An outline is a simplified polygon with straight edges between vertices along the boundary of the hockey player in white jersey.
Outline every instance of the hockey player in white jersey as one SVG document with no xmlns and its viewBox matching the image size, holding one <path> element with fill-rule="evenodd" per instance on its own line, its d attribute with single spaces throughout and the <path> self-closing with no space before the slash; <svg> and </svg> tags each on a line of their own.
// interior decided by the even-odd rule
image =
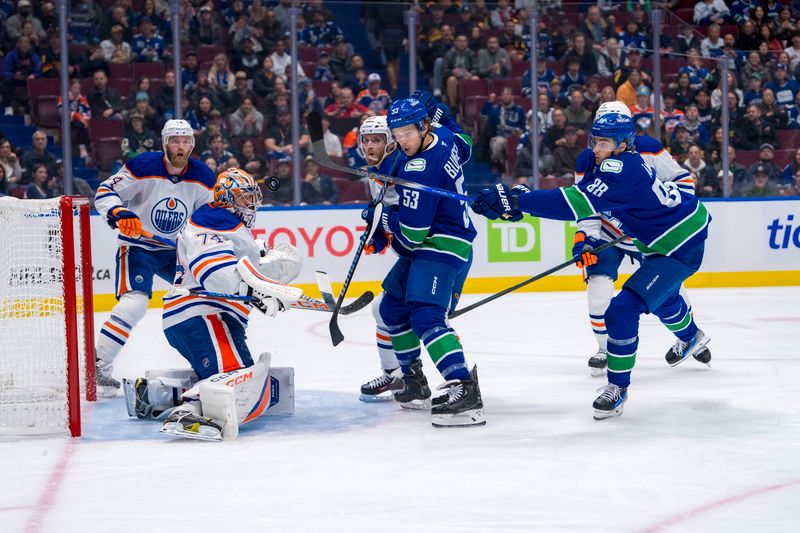
<svg viewBox="0 0 800 533">
<path fill-rule="evenodd" d="M 251 231 L 262 193 L 251 175 L 241 169 L 228 169 L 219 175 L 214 191 L 214 200 L 196 209 L 178 238 L 177 265 L 173 287 L 164 299 L 163 326 L 168 342 L 191 364 L 191 370 L 171 370 L 148 373 L 148 378 L 124 383 L 129 415 L 141 418 L 165 418 L 161 432 L 177 436 L 203 440 L 217 440 L 237 437 L 239 425 L 261 416 L 276 398 L 271 388 L 269 354 L 263 354 L 255 363 L 245 341 L 249 315 L 253 305 L 270 317 L 287 308 L 302 296 L 301 289 L 283 284 L 297 277 L 302 263 L 294 250 L 268 250 L 262 242 L 253 238 Z M 209 296 L 204 293 L 249 295 L 255 299 L 251 302 Z M 282 278 L 272 280 L 268 275 Z"/>
<path fill-rule="evenodd" d="M 607 334 L 604 316 L 614 292 L 614 286 L 620 265 L 626 256 L 641 264 L 641 255 L 631 239 L 626 239 L 614 247 L 593 255 L 592 250 L 600 245 L 620 237 L 624 234 L 619 221 L 608 211 L 578 221 L 572 254 L 582 256 L 577 265 L 583 269 L 587 290 L 590 323 L 598 344 L 597 352 L 587 362 L 593 377 L 605 376 L 607 363 Z M 642 135 L 635 138 L 635 148 L 647 165 L 654 169 L 658 180 L 675 183 L 680 191 L 695 195 L 694 183 L 688 171 L 677 163 L 658 140 L 652 137 Z M 608 113 L 617 113 L 630 117 L 630 109 L 623 102 L 614 101 L 601 104 L 596 113 L 596 119 Z M 589 150 L 585 150 L 578 159 L 576 174 L 576 183 L 584 176 L 583 162 L 594 164 L 594 154 Z M 706 364 L 711 360 L 710 352 L 707 348 L 695 355 L 695 359 Z M 685 317 L 676 317 L 674 324 L 661 320 L 667 328 L 674 332 L 684 321 Z M 684 360 L 675 356 L 674 347 L 666 355 L 667 362 L 673 366 Z M 691 306 L 685 288 L 681 287 L 681 295 L 691 313 Z"/>
<path fill-rule="evenodd" d="M 372 303 L 372 310 L 376 323 L 376 342 L 382 369 L 380 376 L 361 385 L 360 400 L 367 402 L 389 400 L 393 399 L 393 393 L 403 389 L 402 372 L 391 343 L 391 336 L 380 316 L 379 309 L 384 294 L 382 291 Z M 367 161 L 369 169 L 387 175 L 391 174 L 397 154 L 396 146 L 385 116 L 374 116 L 367 119 L 359 128 L 357 146 L 358 153 Z M 385 184 L 386 187 L 381 201 L 387 209 L 398 204 L 398 196 L 392 184 Z M 379 253 L 384 249 L 390 248 L 387 242 L 372 242 L 365 249 L 366 254 Z M 377 198 L 384 184 L 371 179 L 369 183 L 373 198 Z"/>
<path fill-rule="evenodd" d="M 110 318 L 101 326 L 96 345 L 97 355 L 97 392 L 102 397 L 114 397 L 121 385 L 112 376 L 114 360 L 145 313 L 152 294 L 153 279 L 156 275 L 171 283 L 175 273 L 176 249 L 158 238 L 173 240 L 194 210 L 212 200 L 212 190 L 216 180 L 209 168 L 201 162 L 190 158 L 195 143 L 193 130 L 186 120 L 167 120 L 162 131 L 163 152 L 148 152 L 135 157 L 99 186 L 96 198 L 96 208 L 112 228 L 119 231 L 116 258 L 115 290 L 118 302 L 112 310 Z"/>
</svg>

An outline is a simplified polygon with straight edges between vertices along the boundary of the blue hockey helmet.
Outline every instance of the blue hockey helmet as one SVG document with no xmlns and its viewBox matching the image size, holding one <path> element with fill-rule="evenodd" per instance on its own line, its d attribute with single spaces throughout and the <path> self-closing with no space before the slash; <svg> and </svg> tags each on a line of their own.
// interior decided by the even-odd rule
<svg viewBox="0 0 800 533">
<path fill-rule="evenodd" d="M 395 129 L 414 124 L 420 130 L 424 129 L 424 121 L 428 116 L 428 112 L 424 104 L 415 98 L 399 99 L 391 104 L 387 116 L 387 122 L 390 129 Z"/>
<path fill-rule="evenodd" d="M 607 138 L 613 140 L 616 148 L 620 146 L 622 142 L 626 142 L 626 150 L 632 150 L 635 137 L 635 128 L 630 116 L 626 116 L 620 113 L 610 112 L 596 118 L 592 124 L 589 140 L 589 147 L 594 148 L 596 138 Z"/>
</svg>

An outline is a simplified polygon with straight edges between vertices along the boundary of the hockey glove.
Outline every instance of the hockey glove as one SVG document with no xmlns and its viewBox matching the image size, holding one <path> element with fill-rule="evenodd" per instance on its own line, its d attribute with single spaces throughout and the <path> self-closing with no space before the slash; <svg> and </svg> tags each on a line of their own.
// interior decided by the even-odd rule
<svg viewBox="0 0 800 533">
<path fill-rule="evenodd" d="M 578 268 L 582 268 L 597 264 L 598 259 L 593 250 L 602 243 L 598 240 L 588 236 L 582 231 L 578 231 L 575 235 L 573 243 L 572 254 Z"/>
<path fill-rule="evenodd" d="M 113 228 L 119 229 L 120 233 L 125 236 L 130 238 L 137 239 L 141 237 L 142 231 L 142 224 L 140 219 L 134 212 L 122 207 L 116 207 L 109 211 L 107 216 L 109 225 Z"/>
<path fill-rule="evenodd" d="M 389 233 L 386 233 L 379 228 L 373 235 L 371 240 L 364 248 L 364 252 L 368 255 L 381 253 L 386 249 L 390 247 L 393 239 L 393 234 Z"/>
<path fill-rule="evenodd" d="M 472 210 L 476 213 L 482 215 L 491 220 L 502 218 L 509 221 L 518 221 L 522 219 L 523 214 L 520 210 L 516 208 L 518 192 L 515 195 L 507 185 L 501 183 L 491 187 L 482 189 L 475 199 L 471 206 Z"/>
</svg>

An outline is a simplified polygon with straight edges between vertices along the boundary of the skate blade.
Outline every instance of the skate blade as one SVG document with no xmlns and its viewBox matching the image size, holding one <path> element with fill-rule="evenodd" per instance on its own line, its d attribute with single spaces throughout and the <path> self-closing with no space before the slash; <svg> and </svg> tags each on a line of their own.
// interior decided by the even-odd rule
<svg viewBox="0 0 800 533">
<path fill-rule="evenodd" d="M 176 423 L 174 424 L 164 424 L 160 430 L 160 433 L 187 439 L 214 442 L 218 442 L 222 441 L 222 437 L 220 433 L 216 431 L 205 433 L 190 432 L 185 430 L 181 424 Z"/>
<path fill-rule="evenodd" d="M 413 400 L 408 402 L 400 403 L 401 408 L 408 410 L 430 410 L 431 406 L 431 399 L 429 398 L 424 400 Z"/>
<path fill-rule="evenodd" d="M 621 416 L 623 413 L 623 409 L 625 408 L 621 405 L 614 410 L 608 411 L 599 410 L 595 409 L 593 416 L 594 420 L 601 420 L 609 418 Z"/>
<path fill-rule="evenodd" d="M 377 395 L 372 395 L 361 393 L 359 397 L 359 400 L 366 403 L 381 403 L 390 401 L 394 401 L 393 393 L 388 391 Z"/>
<path fill-rule="evenodd" d="M 129 417 L 133 418 L 137 418 L 135 410 L 135 406 L 136 398 L 134 385 L 133 381 L 123 377 L 122 384 L 124 394 L 126 406 L 127 413 Z"/>
<path fill-rule="evenodd" d="M 590 367 L 590 371 L 591 377 L 597 377 L 606 376 L 607 372 L 606 368 L 598 368 Z"/>
<path fill-rule="evenodd" d="M 432 426 L 436 428 L 446 428 L 469 427 L 484 426 L 486 422 L 482 409 L 476 409 L 453 415 L 432 415 Z"/>
</svg>

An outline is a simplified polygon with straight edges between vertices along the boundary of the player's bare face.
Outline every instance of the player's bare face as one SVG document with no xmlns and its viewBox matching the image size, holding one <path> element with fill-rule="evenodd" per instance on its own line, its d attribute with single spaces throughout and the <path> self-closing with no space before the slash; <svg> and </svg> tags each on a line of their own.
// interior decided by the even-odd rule
<svg viewBox="0 0 800 533">
<path fill-rule="evenodd" d="M 380 164 L 384 156 L 385 150 L 387 145 L 385 136 L 381 134 L 368 134 L 363 137 L 364 152 L 369 165 L 374 166 Z"/>
<path fill-rule="evenodd" d="M 422 144 L 424 137 L 424 133 L 419 130 L 416 125 L 412 124 L 391 130 L 395 139 L 402 149 L 407 154 L 416 154 Z"/>
<path fill-rule="evenodd" d="M 599 164 L 613 154 L 617 148 L 614 140 L 609 138 L 595 137 L 594 140 L 594 145 L 592 149 L 595 156 L 596 164 Z"/>
<path fill-rule="evenodd" d="M 192 144 L 191 137 L 187 136 L 174 136 L 169 138 L 166 147 L 166 155 L 170 165 L 176 168 L 182 168 L 186 166 L 192 150 Z"/>
</svg>

